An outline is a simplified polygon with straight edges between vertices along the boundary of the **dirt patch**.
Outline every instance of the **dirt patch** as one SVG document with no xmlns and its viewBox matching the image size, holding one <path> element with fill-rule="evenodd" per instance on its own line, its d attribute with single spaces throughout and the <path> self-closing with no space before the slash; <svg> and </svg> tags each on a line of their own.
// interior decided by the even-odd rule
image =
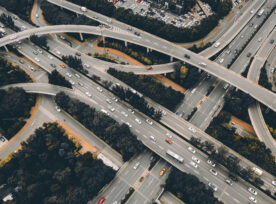
<svg viewBox="0 0 276 204">
<path fill-rule="evenodd" d="M 251 127 L 253 126 L 233 116 L 231 116 L 231 121 L 243 128 L 247 131 L 255 135 L 256 135 L 256 134 L 253 127 Z"/>
<path fill-rule="evenodd" d="M 100 151 L 100 149 L 96 146 L 94 146 L 90 144 L 85 140 L 78 134 L 67 125 L 64 123 L 58 121 L 58 124 L 64 128 L 67 134 L 74 138 L 82 147 L 80 151 L 81 154 L 83 154 L 87 152 L 91 152 L 94 156 L 98 156 L 97 155 Z"/>
</svg>

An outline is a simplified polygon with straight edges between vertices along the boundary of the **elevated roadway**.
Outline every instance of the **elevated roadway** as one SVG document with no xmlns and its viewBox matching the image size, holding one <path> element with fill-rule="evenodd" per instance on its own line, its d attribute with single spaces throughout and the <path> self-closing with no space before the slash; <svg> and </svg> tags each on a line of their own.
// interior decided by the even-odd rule
<svg viewBox="0 0 276 204">
<path fill-rule="evenodd" d="M 150 48 L 171 56 L 180 60 L 184 61 L 205 71 L 225 81 L 241 90 L 246 93 L 250 94 L 254 98 L 260 102 L 261 102 L 276 112 L 276 94 L 266 89 L 236 73 L 220 65 L 205 58 L 186 49 L 177 46 L 167 41 L 160 39 L 159 43 L 155 42 L 149 43 L 143 40 L 143 36 L 139 37 L 135 36 L 131 34 L 123 34 L 106 29 L 102 29 L 98 27 L 91 26 L 73 25 L 59 25 L 57 26 L 47 26 L 39 28 L 31 29 L 26 30 L 21 32 L 10 35 L 0 39 L 0 46 L 3 46 L 31 36 L 33 34 L 40 35 L 44 34 L 65 32 L 86 33 L 97 35 L 101 35 L 118 39 L 124 40 L 146 47 Z M 183 53 L 190 56 L 190 58 L 184 57 Z M 203 63 L 205 65 L 199 65 Z"/>
<path fill-rule="evenodd" d="M 251 122 L 257 135 L 259 139 L 265 143 L 267 147 L 271 149 L 272 153 L 272 154 L 276 155 L 276 143 L 269 130 L 264 120 L 260 106 L 259 102 L 255 102 L 254 105 L 248 108 L 248 112 L 250 117 Z M 275 49 L 276 43 L 276 29 L 274 29 L 272 33 L 270 35 L 265 41 L 262 46 L 257 53 L 254 58 L 248 72 L 247 78 L 258 83 L 261 69 L 264 65 L 272 50 Z M 274 40 L 273 44 L 270 40 Z"/>
</svg>

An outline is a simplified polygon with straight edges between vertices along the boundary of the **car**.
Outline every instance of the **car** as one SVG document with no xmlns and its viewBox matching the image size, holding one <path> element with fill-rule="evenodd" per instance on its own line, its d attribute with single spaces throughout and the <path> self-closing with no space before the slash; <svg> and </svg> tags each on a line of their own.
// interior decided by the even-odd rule
<svg viewBox="0 0 276 204">
<path fill-rule="evenodd" d="M 37 14 L 35 14 L 35 17 L 38 18 L 40 16 Z"/>
<path fill-rule="evenodd" d="M 114 102 L 118 102 L 118 99 L 116 97 L 112 97 L 112 99 Z"/>
<path fill-rule="evenodd" d="M 197 152 L 191 147 L 188 147 L 188 150 L 194 154 L 195 153 Z"/>
<path fill-rule="evenodd" d="M 254 29 L 257 29 L 258 25 L 256 25 L 255 24 Z"/>
<path fill-rule="evenodd" d="M 75 82 L 71 79 L 68 81 L 73 85 L 75 85 Z"/>
<path fill-rule="evenodd" d="M 116 109 L 111 106 L 108 106 L 108 109 L 112 112 L 116 111 L 114 110 Z"/>
<path fill-rule="evenodd" d="M 58 65 L 62 68 L 66 68 L 67 67 L 63 64 Z"/>
<path fill-rule="evenodd" d="M 247 57 L 250 57 L 252 54 L 249 52 L 247 55 Z"/>
<path fill-rule="evenodd" d="M 210 187 L 215 191 L 217 191 L 218 187 L 214 184 L 213 183 L 209 183 L 208 186 Z"/>
<path fill-rule="evenodd" d="M 172 144 L 172 141 L 168 138 L 166 138 L 165 141 L 170 144 Z"/>
<path fill-rule="evenodd" d="M 208 79 L 212 76 L 208 73 L 206 77 Z"/>
<path fill-rule="evenodd" d="M 253 188 L 249 187 L 248 190 L 250 192 L 255 195 L 257 195 L 257 193 Z"/>
<path fill-rule="evenodd" d="M 190 162 L 190 166 L 191 164 L 194 168 L 198 168 L 198 166 L 195 162 L 191 161 Z"/>
<path fill-rule="evenodd" d="M 132 109 L 128 108 L 129 109 L 127 110 L 133 114 L 135 113 Z"/>
<path fill-rule="evenodd" d="M 129 122 L 127 122 L 125 123 L 129 126 L 130 129 L 132 126 Z"/>
<path fill-rule="evenodd" d="M 170 138 L 172 138 L 172 135 L 170 133 L 166 133 L 166 137 L 167 136 Z"/>
<path fill-rule="evenodd" d="M 38 55 L 38 52 L 35 50 L 33 50 L 33 54 L 36 55 Z"/>
<path fill-rule="evenodd" d="M 82 87 L 84 86 L 84 84 L 80 82 L 77 83 Z"/>
<path fill-rule="evenodd" d="M 119 204 L 117 203 L 119 202 L 115 201 L 111 204 Z"/>
<path fill-rule="evenodd" d="M 25 60 L 20 59 L 19 62 L 22 64 L 26 63 L 23 61 Z"/>
<path fill-rule="evenodd" d="M 50 65 L 54 68 L 56 68 L 56 65 L 51 63 Z"/>
<path fill-rule="evenodd" d="M 268 4 L 267 8 L 271 8 L 271 6 L 272 5 Z"/>
<path fill-rule="evenodd" d="M 166 111 L 162 110 L 161 112 L 163 113 L 161 114 L 165 116 L 167 114 Z"/>
<path fill-rule="evenodd" d="M 30 67 L 31 71 L 35 72 L 36 70 L 35 71 L 34 67 L 30 66 L 29 69 Z"/>
<path fill-rule="evenodd" d="M 250 196 L 249 199 L 251 201 L 255 203 L 257 203 L 257 201 L 254 197 Z"/>
<path fill-rule="evenodd" d="M 193 128 L 191 127 L 190 127 L 187 129 L 194 133 L 197 131 Z"/>
<path fill-rule="evenodd" d="M 249 27 L 253 27 L 253 25 L 255 24 L 251 23 L 250 22 Z"/>
<path fill-rule="evenodd" d="M 77 56 L 81 56 L 81 53 L 77 52 L 74 54 Z"/>
<path fill-rule="evenodd" d="M 134 166 L 133 168 L 136 169 L 139 167 L 140 163 L 141 162 L 137 162 Z"/>
<path fill-rule="evenodd" d="M 62 53 L 58 50 L 54 51 L 56 52 L 56 54 L 60 55 Z"/>
<path fill-rule="evenodd" d="M 151 125 L 154 123 L 148 119 L 146 119 L 146 122 Z"/>
<path fill-rule="evenodd" d="M 0 137 L 0 141 L 3 142 L 5 142 L 5 138 L 4 137 Z"/>
<path fill-rule="evenodd" d="M 17 38 L 17 36 L 12 36 L 8 39 L 13 40 Z"/>
<path fill-rule="evenodd" d="M 101 201 L 98 201 L 98 204 L 103 204 L 106 199 L 105 197 L 104 197 L 99 200 Z"/>
<path fill-rule="evenodd" d="M 272 183 L 275 187 L 276 185 L 276 180 L 273 180 Z"/>
<path fill-rule="evenodd" d="M 81 78 L 79 74 L 76 73 L 75 75 L 77 78 Z"/>
<path fill-rule="evenodd" d="M 193 156 L 192 155 L 192 160 L 196 162 L 198 165 L 200 162 L 200 161 L 197 157 Z"/>
<path fill-rule="evenodd" d="M 84 93 L 89 97 L 93 96 L 87 91 L 87 92 Z"/>
<path fill-rule="evenodd" d="M 195 87 L 191 92 L 192 93 L 194 93 L 196 91 Z"/>
<path fill-rule="evenodd" d="M 220 64 L 222 64 L 224 60 L 224 58 L 221 58 L 219 61 Z"/>
<path fill-rule="evenodd" d="M 38 62 L 40 62 L 40 59 L 36 57 L 35 56 L 35 60 Z"/>
<path fill-rule="evenodd" d="M 109 99 L 106 99 L 106 102 L 110 104 L 113 102 Z"/>
<path fill-rule="evenodd" d="M 207 163 L 213 167 L 217 166 L 216 165 L 213 161 L 209 160 L 207 160 Z"/>
<path fill-rule="evenodd" d="M 259 39 L 258 37 L 258 42 L 261 42 L 262 41 L 262 37 L 260 37 Z"/>
<path fill-rule="evenodd" d="M 141 124 L 141 121 L 137 118 L 134 120 L 139 124 Z"/>
<path fill-rule="evenodd" d="M 271 39 L 270 42 L 270 44 L 273 44 L 274 43 L 274 39 Z"/>
<path fill-rule="evenodd" d="M 186 54 L 184 54 L 184 57 L 188 59 L 190 59 L 190 55 Z"/>
<path fill-rule="evenodd" d="M 128 114 L 126 112 L 122 111 L 121 110 L 121 114 L 125 116 L 126 117 L 128 117 Z"/>
<path fill-rule="evenodd" d="M 56 106 L 57 113 L 58 112 L 60 112 L 62 110 L 58 107 L 60 106 Z"/>
<path fill-rule="evenodd" d="M 44 52 L 42 50 L 38 48 L 37 51 L 38 53 L 42 54 Z"/>
<path fill-rule="evenodd" d="M 254 12 L 254 10 L 251 10 L 250 13 L 253 14 Z"/>
<path fill-rule="evenodd" d="M 70 79 L 72 76 L 73 75 L 67 72 L 66 74 Z"/>
<path fill-rule="evenodd" d="M 210 172 L 211 173 L 216 176 L 217 176 L 217 171 L 213 170 L 215 169 L 211 169 L 209 170 Z"/>
<path fill-rule="evenodd" d="M 155 142 L 156 140 L 156 138 L 155 137 L 151 135 L 150 138 L 151 140 Z"/>
<path fill-rule="evenodd" d="M 105 113 L 106 115 L 110 116 L 110 113 L 104 109 L 101 109 L 101 112 Z"/>
<path fill-rule="evenodd" d="M 84 63 L 84 65 L 87 69 L 88 68 L 91 66 L 88 64 Z"/>
<path fill-rule="evenodd" d="M 244 38 L 244 35 L 241 35 L 240 38 Z"/>
<path fill-rule="evenodd" d="M 104 91 L 100 88 L 102 87 L 97 87 L 97 89 L 99 92 L 103 92 Z"/>
<path fill-rule="evenodd" d="M 230 84 L 226 83 L 223 88 L 226 90 L 227 88 L 228 90 L 229 85 Z"/>
<path fill-rule="evenodd" d="M 146 68 L 148 70 L 150 70 L 154 68 L 151 66 Z"/>
<path fill-rule="evenodd" d="M 226 179 L 225 181 L 228 185 L 232 186 L 233 184 L 233 183 L 230 179 Z"/>
<path fill-rule="evenodd" d="M 163 176 L 166 171 L 165 167 L 164 169 L 163 167 L 160 172 L 160 176 Z"/>
</svg>

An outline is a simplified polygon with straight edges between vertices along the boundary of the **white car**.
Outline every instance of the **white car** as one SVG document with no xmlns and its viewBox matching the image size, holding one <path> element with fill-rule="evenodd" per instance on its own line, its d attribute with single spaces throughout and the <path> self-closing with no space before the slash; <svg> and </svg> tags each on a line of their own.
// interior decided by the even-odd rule
<svg viewBox="0 0 276 204">
<path fill-rule="evenodd" d="M 210 160 L 207 160 L 207 163 L 213 167 L 217 166 L 216 165 L 215 163 Z"/>
<path fill-rule="evenodd" d="M 75 85 L 75 82 L 74 81 L 70 79 L 69 82 L 73 85 Z"/>
<path fill-rule="evenodd" d="M 191 161 L 190 160 L 190 165 L 191 165 L 195 168 L 199 167 L 198 166 L 195 162 Z"/>
<path fill-rule="evenodd" d="M 253 188 L 249 187 L 248 190 L 250 192 L 255 195 L 257 195 L 257 193 Z"/>
<path fill-rule="evenodd" d="M 37 14 L 35 14 L 35 17 L 38 18 L 40 16 Z"/>
<path fill-rule="evenodd" d="M 112 112 L 116 111 L 114 110 L 116 109 L 111 106 L 108 106 L 108 109 Z"/>
<path fill-rule="evenodd" d="M 80 78 L 80 75 L 79 74 L 75 74 L 76 77 L 79 78 Z"/>
<path fill-rule="evenodd" d="M 197 152 L 191 147 L 188 147 L 188 150 L 194 154 L 195 153 Z"/>
<path fill-rule="evenodd" d="M 139 124 L 141 124 L 141 121 L 137 118 L 134 120 Z"/>
<path fill-rule="evenodd" d="M 170 138 L 172 138 L 172 135 L 170 133 L 166 133 L 166 137 L 167 136 Z"/>
<path fill-rule="evenodd" d="M 154 123 L 148 119 L 146 119 L 146 122 L 151 125 Z"/>
<path fill-rule="evenodd" d="M 93 96 L 87 91 L 87 92 L 84 93 L 89 97 Z"/>
<path fill-rule="evenodd" d="M 217 176 L 217 172 L 213 169 L 210 169 L 210 173 L 211 173 L 216 176 Z"/>
<path fill-rule="evenodd" d="M 59 112 L 62 110 L 57 106 L 56 105 L 56 110 Z"/>
<path fill-rule="evenodd" d="M 58 50 L 54 51 L 59 55 L 62 53 Z"/>
<path fill-rule="evenodd" d="M 138 161 L 134 166 L 133 168 L 136 169 L 139 167 L 140 163 Z"/>
<path fill-rule="evenodd" d="M 99 87 L 97 87 L 97 89 L 99 92 L 103 92 L 103 90 Z"/>
<path fill-rule="evenodd" d="M 191 127 L 190 127 L 187 129 L 194 133 L 197 131 L 193 128 Z"/>
<path fill-rule="evenodd" d="M 210 183 L 208 185 L 215 191 L 217 191 L 218 187 L 214 184 Z"/>
<path fill-rule="evenodd" d="M 126 117 L 128 117 L 128 114 L 126 112 L 122 111 L 121 110 L 121 114 L 125 116 Z"/>
<path fill-rule="evenodd" d="M 88 68 L 91 66 L 88 64 L 84 63 L 84 65 L 87 69 Z"/>
<path fill-rule="evenodd" d="M 82 87 L 84 86 L 84 84 L 80 82 L 77 83 Z"/>
<path fill-rule="evenodd" d="M 50 55 L 48 55 L 48 58 L 52 60 L 54 58 Z"/>
<path fill-rule="evenodd" d="M 36 57 L 35 56 L 35 60 L 38 62 L 40 62 L 40 59 Z"/>
<path fill-rule="evenodd" d="M 276 185 L 276 181 L 274 181 L 276 180 L 272 181 L 272 183 L 275 187 Z"/>
<path fill-rule="evenodd" d="M 198 165 L 200 162 L 200 161 L 197 157 L 193 156 L 192 155 L 192 160 L 196 162 Z"/>
<path fill-rule="evenodd" d="M 118 102 L 118 99 L 116 97 L 112 97 L 112 99 L 116 102 Z"/>
<path fill-rule="evenodd" d="M 106 115 L 110 116 L 110 113 L 104 109 L 101 109 L 101 112 L 105 113 Z"/>
<path fill-rule="evenodd" d="M 133 110 L 129 108 L 128 111 L 132 113 L 133 115 L 134 113 L 134 111 Z"/>
<path fill-rule="evenodd" d="M 38 53 L 42 54 L 44 52 L 42 50 L 38 48 L 38 50 L 37 48 Z"/>
<path fill-rule="evenodd" d="M 66 75 L 70 78 L 73 76 L 71 74 L 67 72 Z"/>
<path fill-rule="evenodd" d="M 249 199 L 251 201 L 255 203 L 257 203 L 257 201 L 254 197 L 250 196 Z"/>
<path fill-rule="evenodd" d="M 125 123 L 129 126 L 130 129 L 132 126 L 129 122 L 127 122 Z"/>
<path fill-rule="evenodd" d="M 110 104 L 112 103 L 110 99 L 106 99 L 106 102 Z"/>
</svg>

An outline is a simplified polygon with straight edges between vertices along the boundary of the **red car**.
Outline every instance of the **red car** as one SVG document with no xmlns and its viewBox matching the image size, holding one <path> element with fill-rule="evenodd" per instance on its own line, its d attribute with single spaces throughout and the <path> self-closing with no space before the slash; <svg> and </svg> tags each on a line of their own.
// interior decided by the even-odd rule
<svg viewBox="0 0 276 204">
<path fill-rule="evenodd" d="M 267 8 L 271 8 L 271 7 L 270 3 L 267 7 Z"/>
<path fill-rule="evenodd" d="M 24 64 L 24 60 L 20 59 L 19 62 L 23 64 Z"/>
<path fill-rule="evenodd" d="M 168 142 L 166 143 L 172 144 L 172 141 L 169 139 L 167 137 L 165 141 Z"/>
<path fill-rule="evenodd" d="M 147 70 L 151 70 L 152 69 L 152 65 L 151 67 L 147 67 Z"/>
<path fill-rule="evenodd" d="M 98 204 L 103 204 L 106 199 L 104 196 L 103 199 L 102 197 L 100 201 L 98 201 Z"/>
</svg>

